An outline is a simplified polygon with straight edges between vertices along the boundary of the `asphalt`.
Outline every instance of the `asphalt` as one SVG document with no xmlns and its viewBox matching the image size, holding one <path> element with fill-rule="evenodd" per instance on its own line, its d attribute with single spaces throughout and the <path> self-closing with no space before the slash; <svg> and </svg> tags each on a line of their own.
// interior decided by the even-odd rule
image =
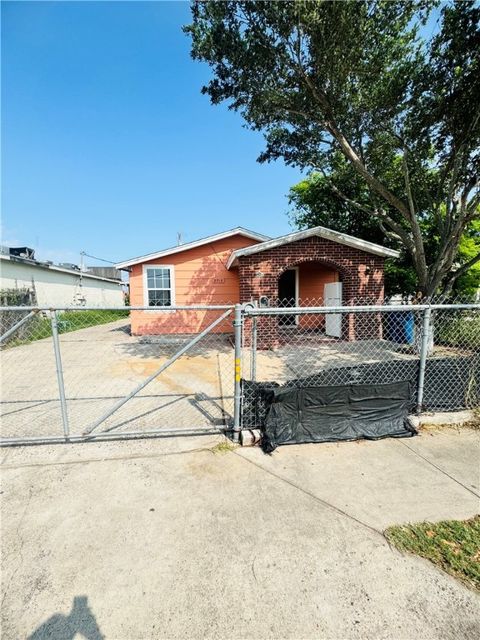
<svg viewBox="0 0 480 640">
<path fill-rule="evenodd" d="M 116 639 L 157 638 L 272 638 L 459 639 L 478 637 L 480 626 L 480 596 L 427 561 L 398 552 L 388 544 L 382 532 L 388 525 L 413 521 L 472 517 L 479 509 L 480 481 L 479 477 L 480 443 L 478 430 L 451 430 L 427 432 L 413 439 L 282 447 L 267 457 L 257 448 L 218 452 L 220 438 L 202 437 L 2 449 L 2 639 L 51 639 L 80 637 Z"/>
</svg>

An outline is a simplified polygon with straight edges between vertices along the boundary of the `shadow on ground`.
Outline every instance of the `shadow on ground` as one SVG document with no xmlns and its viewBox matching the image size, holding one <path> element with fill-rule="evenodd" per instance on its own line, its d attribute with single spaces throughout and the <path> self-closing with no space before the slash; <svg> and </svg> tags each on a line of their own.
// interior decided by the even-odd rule
<svg viewBox="0 0 480 640">
<path fill-rule="evenodd" d="M 26 640 L 73 640 L 78 634 L 83 638 L 90 640 L 104 640 L 105 636 L 101 632 L 95 617 L 88 604 L 88 600 L 86 596 L 75 596 L 73 602 L 72 609 L 68 615 L 56 613 L 38 627 Z"/>
</svg>

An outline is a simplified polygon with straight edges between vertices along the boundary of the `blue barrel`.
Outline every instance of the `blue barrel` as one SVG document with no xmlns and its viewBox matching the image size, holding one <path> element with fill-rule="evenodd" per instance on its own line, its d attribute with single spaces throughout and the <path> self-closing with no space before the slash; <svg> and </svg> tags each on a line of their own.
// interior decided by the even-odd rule
<svg viewBox="0 0 480 640">
<path fill-rule="evenodd" d="M 403 331 L 401 321 L 401 312 L 393 311 L 386 314 L 385 337 L 389 340 L 393 342 L 403 342 Z"/>
<path fill-rule="evenodd" d="M 403 320 L 404 336 L 404 342 L 408 344 L 414 344 L 414 316 L 412 311 L 408 312 L 402 312 L 404 316 Z"/>
<path fill-rule="evenodd" d="M 414 317 L 412 311 L 392 311 L 386 315 L 385 337 L 390 341 L 402 344 L 413 344 L 414 340 Z"/>
</svg>

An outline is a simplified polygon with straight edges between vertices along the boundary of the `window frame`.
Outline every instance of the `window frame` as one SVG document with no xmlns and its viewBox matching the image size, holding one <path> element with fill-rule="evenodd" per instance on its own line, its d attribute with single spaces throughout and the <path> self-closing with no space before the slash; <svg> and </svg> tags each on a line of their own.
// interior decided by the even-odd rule
<svg viewBox="0 0 480 640">
<path fill-rule="evenodd" d="M 170 306 L 174 307 L 176 303 L 175 288 L 175 274 L 174 265 L 158 263 L 143 264 L 143 294 L 144 306 L 149 306 L 149 298 L 148 294 L 149 290 L 148 283 L 148 269 L 159 268 L 168 269 L 170 277 L 170 292 L 171 302 Z M 159 307 L 160 310 L 164 311 L 170 309 L 167 307 Z M 151 290 L 168 290 L 167 288 L 161 289 L 152 288 Z M 156 307 L 151 307 L 150 311 L 154 311 Z"/>
</svg>

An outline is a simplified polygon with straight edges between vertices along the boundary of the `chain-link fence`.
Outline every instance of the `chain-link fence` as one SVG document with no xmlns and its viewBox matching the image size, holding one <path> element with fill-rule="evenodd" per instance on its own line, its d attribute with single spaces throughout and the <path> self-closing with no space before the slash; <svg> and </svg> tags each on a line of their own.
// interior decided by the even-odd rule
<svg viewBox="0 0 480 640">
<path fill-rule="evenodd" d="M 246 308 L 243 329 L 243 427 L 262 428 L 269 407 L 268 392 L 279 386 L 300 388 L 318 386 L 370 384 L 374 385 L 410 381 L 410 411 L 448 411 L 479 407 L 480 400 L 480 304 L 377 305 L 363 298 L 350 307 L 318 307 L 315 300 L 301 301 L 287 305 L 282 300 L 263 308 L 252 305 Z"/>
<path fill-rule="evenodd" d="M 2 339 L 2 440 L 7 442 L 102 439 L 177 434 L 218 432 L 233 425 L 234 348 L 232 330 L 233 306 L 225 305 L 218 307 L 179 307 L 161 311 L 143 308 L 115 309 L 91 309 L 26 311 L 21 308 L 0 308 L 0 320 Z"/>
<path fill-rule="evenodd" d="M 1 402 L 2 444 L 85 440 L 204 433 L 262 426 L 268 406 L 264 399 L 264 390 L 280 386 L 306 387 L 314 386 L 370 384 L 410 381 L 410 410 L 455 410 L 480 406 L 480 304 L 370 305 L 360 299 L 354 306 L 326 307 L 314 300 L 298 301 L 289 308 L 284 301 L 270 301 L 265 309 L 257 304 L 159 308 L 135 307 L 108 309 L 39 309 L 28 307 L 0 307 L 2 397 Z"/>
</svg>

